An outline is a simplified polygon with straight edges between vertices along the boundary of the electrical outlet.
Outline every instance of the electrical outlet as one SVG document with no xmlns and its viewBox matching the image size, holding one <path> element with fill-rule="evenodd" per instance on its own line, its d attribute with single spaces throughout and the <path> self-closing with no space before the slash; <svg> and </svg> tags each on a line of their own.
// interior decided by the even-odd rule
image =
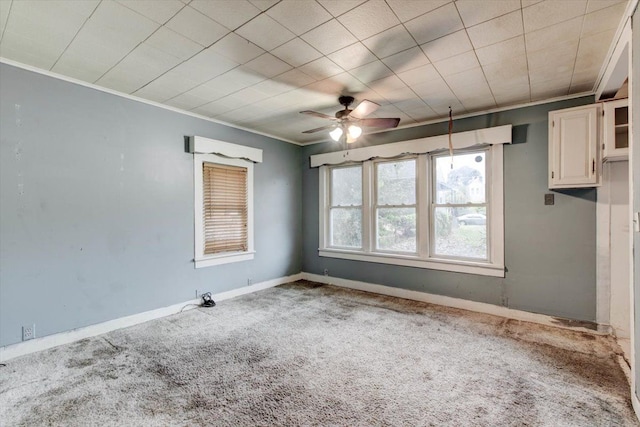
<svg viewBox="0 0 640 427">
<path fill-rule="evenodd" d="M 25 341 L 30 340 L 35 338 L 35 324 L 30 325 L 22 327 L 22 340 Z"/>
<path fill-rule="evenodd" d="M 252 279 L 247 279 L 247 284 L 248 286 L 252 285 Z"/>
<path fill-rule="evenodd" d="M 324 269 L 324 276 L 328 276 L 329 272 L 329 271 L 328 269 Z"/>
</svg>

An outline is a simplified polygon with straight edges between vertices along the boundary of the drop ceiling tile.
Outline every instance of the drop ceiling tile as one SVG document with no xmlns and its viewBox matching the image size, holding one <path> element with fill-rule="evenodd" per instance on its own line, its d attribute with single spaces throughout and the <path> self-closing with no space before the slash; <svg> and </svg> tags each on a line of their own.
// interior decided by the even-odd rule
<svg viewBox="0 0 640 427">
<path fill-rule="evenodd" d="M 459 12 L 466 27 L 470 27 L 515 11 L 519 13 L 520 7 L 520 0 L 483 0 L 481 6 L 478 4 L 477 0 L 457 0 L 456 5 Z"/>
<path fill-rule="evenodd" d="M 147 39 L 143 42 L 146 44 L 173 56 L 181 60 L 186 60 L 202 50 L 202 46 L 195 42 L 163 26 L 162 26 Z"/>
<path fill-rule="evenodd" d="M 53 46 L 46 44 L 40 40 L 36 41 L 22 36 L 9 31 L 5 31 L 0 46 L 0 56 L 26 64 L 47 70 L 51 68 L 59 57 L 65 47 Z"/>
<path fill-rule="evenodd" d="M 543 29 L 530 32 L 526 34 L 526 44 L 527 52 L 531 53 L 542 50 L 549 50 L 553 51 L 559 43 L 566 43 L 577 44 L 579 40 L 582 29 L 583 19 L 581 16 L 568 21 L 550 26 Z"/>
<path fill-rule="evenodd" d="M 402 101 L 398 102 L 394 104 L 397 108 L 406 113 L 408 111 L 413 111 L 424 108 L 427 108 L 427 106 L 422 99 L 417 96 L 413 96 L 415 97 L 408 98 Z"/>
<path fill-rule="evenodd" d="M 335 17 L 337 17 L 355 8 L 365 2 L 367 0 L 317 0 L 325 9 Z"/>
<path fill-rule="evenodd" d="M 490 90 L 482 68 L 479 67 L 449 75 L 444 78 L 447 84 L 462 102 L 461 96 L 476 97 L 480 95 L 484 96 L 488 95 L 491 96 Z"/>
<path fill-rule="evenodd" d="M 216 41 L 222 38 L 228 32 L 227 28 L 212 20 L 203 14 L 188 6 L 186 6 L 169 21 L 165 25 L 176 32 L 194 41 L 205 47 L 209 46 Z"/>
<path fill-rule="evenodd" d="M 259 75 L 246 67 L 238 67 L 216 77 L 189 91 L 190 94 L 204 98 L 212 101 L 258 83 L 264 80 L 264 76 Z"/>
<path fill-rule="evenodd" d="M 577 54 L 575 65 L 576 70 L 584 69 L 593 67 L 600 68 L 603 63 L 616 29 L 612 29 L 604 32 L 581 38 Z"/>
<path fill-rule="evenodd" d="M 314 1 L 308 2 L 304 2 L 297 0 L 283 0 L 265 13 L 286 27 L 297 35 L 300 35 L 332 19 L 332 15 L 327 12 L 323 7 Z"/>
<path fill-rule="evenodd" d="M 542 70 L 548 69 L 562 65 L 574 63 L 578 49 L 578 42 L 566 42 L 564 43 L 558 43 L 553 50 L 546 49 L 528 53 L 528 64 L 530 71 L 541 69 Z"/>
<path fill-rule="evenodd" d="M 494 90 L 494 97 L 498 106 L 499 107 L 503 107 L 516 104 L 525 103 L 531 102 L 530 91 L 527 85 L 526 91 L 525 89 L 521 90 L 508 89 L 503 92 L 497 93 Z"/>
<path fill-rule="evenodd" d="M 572 94 L 587 92 L 591 92 L 591 93 L 595 91 L 595 89 L 593 85 L 588 83 L 582 84 L 573 84 L 573 82 L 569 90 L 569 93 Z"/>
<path fill-rule="evenodd" d="M 298 67 L 321 57 L 323 55 L 300 38 L 296 37 L 290 41 L 271 51 L 271 53 L 294 67 Z"/>
<path fill-rule="evenodd" d="M 180 61 L 179 59 L 152 47 L 144 43 L 142 43 L 121 61 L 112 68 L 96 82 L 96 84 L 107 87 L 126 93 L 131 93 L 135 91 L 177 65 Z"/>
<path fill-rule="evenodd" d="M 601 0 L 588 0 L 587 6 L 586 13 L 589 13 L 621 3 L 626 5 L 628 0 L 609 0 L 605 1 Z"/>
<path fill-rule="evenodd" d="M 163 102 L 176 96 L 188 90 L 197 84 L 174 70 L 169 71 L 135 92 L 133 95 L 159 102 Z"/>
<path fill-rule="evenodd" d="M 266 53 L 244 65 L 249 69 L 268 78 L 270 78 L 287 71 L 293 68 L 288 64 L 274 56 L 268 53 Z"/>
<path fill-rule="evenodd" d="M 585 13 L 587 0 L 564 0 L 562 1 L 546 1 L 524 8 L 522 12 L 524 20 L 524 28 L 526 33 L 550 26 L 551 25 L 566 21 L 581 15 Z"/>
<path fill-rule="evenodd" d="M 341 73 L 345 71 L 330 60 L 330 59 L 323 57 L 304 65 L 298 69 L 316 80 L 321 80 Z"/>
<path fill-rule="evenodd" d="M 621 20 L 623 14 L 626 8 L 626 3 L 618 3 L 612 6 L 585 15 L 581 37 L 585 37 L 599 33 L 608 30 L 616 30 Z"/>
<path fill-rule="evenodd" d="M 190 4 L 190 6 L 230 30 L 234 30 L 243 25 L 262 12 L 261 10 L 247 0 L 193 0 Z"/>
<path fill-rule="evenodd" d="M 392 75 L 387 77 L 367 83 L 369 84 L 366 85 L 383 96 L 389 92 L 396 91 L 401 89 L 406 88 L 406 85 L 398 76 Z"/>
<path fill-rule="evenodd" d="M 273 97 L 290 91 L 295 88 L 283 82 L 276 80 L 265 80 L 255 85 L 251 86 L 251 88 L 262 93 L 268 97 Z"/>
<path fill-rule="evenodd" d="M 334 19 L 333 19 L 301 36 L 305 41 L 325 55 L 329 54 L 354 43 L 358 41 L 341 23 Z"/>
<path fill-rule="evenodd" d="M 219 54 L 237 63 L 242 64 L 246 63 L 265 53 L 264 50 L 256 45 L 232 32 L 231 32 L 211 46 L 210 49 Z"/>
<path fill-rule="evenodd" d="M 438 72 L 432 64 L 430 64 L 399 73 L 397 76 L 409 86 L 417 85 L 423 83 L 436 79 L 440 78 L 440 74 Z"/>
<path fill-rule="evenodd" d="M 185 6 L 180 0 L 164 0 L 159 2 L 155 0 L 116 0 L 121 4 L 162 25 L 175 15 L 177 12 Z"/>
<path fill-rule="evenodd" d="M 451 0 L 423 0 L 417 1 L 395 0 L 387 0 L 387 2 L 391 8 L 399 18 L 401 22 L 405 22 L 431 11 L 451 2 Z"/>
<path fill-rule="evenodd" d="M 444 76 L 468 70 L 474 68 L 479 67 L 480 65 L 476 57 L 475 52 L 471 51 L 448 58 L 434 63 L 434 65 L 440 74 Z"/>
<path fill-rule="evenodd" d="M 377 60 L 376 56 L 371 53 L 362 43 L 354 43 L 354 44 L 339 50 L 327 56 L 344 70 L 349 70 Z"/>
<path fill-rule="evenodd" d="M 197 84 L 203 83 L 236 67 L 238 64 L 218 54 L 210 49 L 206 49 L 193 57 L 177 66 L 173 71 L 184 76 Z"/>
<path fill-rule="evenodd" d="M 241 100 L 227 96 L 227 97 L 220 99 L 193 109 L 194 112 L 210 117 L 215 117 L 238 108 L 240 108 L 246 104 Z"/>
<path fill-rule="evenodd" d="M 422 66 L 431 63 L 419 47 L 415 47 L 383 59 L 382 62 L 395 72 L 398 73 Z"/>
<path fill-rule="evenodd" d="M 342 15 L 338 19 L 351 33 L 361 40 L 365 39 L 399 24 L 401 24 L 393 12 L 385 2 L 380 0 L 371 0 Z"/>
<path fill-rule="evenodd" d="M 268 9 L 278 3 L 281 0 L 249 0 L 251 4 L 258 8 L 262 11 L 264 11 Z"/>
<path fill-rule="evenodd" d="M 415 110 L 405 111 L 406 114 L 417 122 L 423 122 L 437 118 L 439 115 L 434 111 L 425 103 L 425 107 L 416 109 Z"/>
<path fill-rule="evenodd" d="M 475 48 L 479 48 L 503 41 L 514 37 L 523 34 L 522 14 L 519 10 L 466 29 L 470 39 Z"/>
<path fill-rule="evenodd" d="M 236 33 L 247 39 L 264 49 L 268 51 L 281 45 L 294 38 L 294 34 L 283 26 L 265 14 L 261 14 L 249 22 L 238 29 Z"/>
<path fill-rule="evenodd" d="M 415 93 L 409 87 L 405 86 L 400 88 L 394 89 L 388 89 L 385 87 L 375 89 L 375 92 L 379 94 L 383 97 L 384 102 L 389 102 L 393 103 L 398 102 L 409 97 L 415 96 Z"/>
<path fill-rule="evenodd" d="M 313 83 L 309 85 L 305 86 L 305 89 L 318 93 L 336 94 L 340 94 L 343 90 L 343 86 L 338 82 L 333 80 L 331 77 L 327 79 L 321 80 Z"/>
<path fill-rule="evenodd" d="M 256 86 L 250 86 L 252 87 L 245 88 L 229 96 L 240 98 L 248 105 L 252 104 L 259 101 L 266 99 L 270 96 L 256 89 Z"/>
<path fill-rule="evenodd" d="M 384 58 L 412 47 L 416 46 L 416 43 L 412 36 L 406 30 L 403 25 L 398 25 L 373 36 L 363 41 L 364 45 L 368 48 L 379 58 Z"/>
<path fill-rule="evenodd" d="M 420 45 L 431 41 L 446 35 L 463 29 L 463 25 L 456 8 L 453 2 L 427 13 L 405 23 L 406 27 Z"/>
<path fill-rule="evenodd" d="M 570 83 L 567 79 L 561 78 L 538 83 L 531 83 L 531 97 L 532 101 L 552 98 L 556 97 L 565 96 L 568 94 L 568 88 Z"/>
<path fill-rule="evenodd" d="M 420 46 L 431 62 L 439 61 L 471 50 L 474 48 L 473 47 L 465 30 L 461 30 L 437 39 Z"/>
<path fill-rule="evenodd" d="M 166 101 L 165 104 L 178 108 L 185 110 L 190 110 L 210 102 L 205 99 L 186 93 L 184 93 Z"/>
<path fill-rule="evenodd" d="M 12 0 L 8 0 L 4 1 L 0 1 L 0 42 L 1 40 L 1 36 L 4 31 L 9 14 L 9 12 L 12 6 Z"/>
<path fill-rule="evenodd" d="M 277 78 L 278 81 L 286 84 L 292 87 L 298 88 L 313 83 L 315 79 L 299 70 L 294 68 L 293 70 L 290 70 L 285 73 L 280 74 Z"/>
<path fill-rule="evenodd" d="M 491 87 L 505 85 L 513 85 L 517 86 L 529 84 L 529 75 L 527 59 L 526 55 L 522 54 L 509 57 L 500 62 L 493 62 L 489 64 L 483 65 L 484 73 Z"/>
<path fill-rule="evenodd" d="M 487 65 L 500 63 L 509 60 L 509 58 L 526 55 L 524 36 L 520 35 L 511 39 L 477 49 L 476 50 L 476 54 L 481 65 L 485 66 Z"/>
<path fill-rule="evenodd" d="M 354 69 L 350 70 L 350 74 L 365 84 L 388 77 L 393 75 L 393 71 L 389 69 L 386 65 L 378 61 L 376 61 Z"/>
<path fill-rule="evenodd" d="M 183 93 L 179 96 L 191 97 L 203 100 L 198 106 L 203 105 L 221 98 L 243 88 L 244 87 L 229 88 L 231 87 L 225 87 L 219 90 L 214 87 L 207 86 L 211 81 L 204 83 L 199 85 Z M 196 106 L 190 107 L 195 108 Z"/>
<path fill-rule="evenodd" d="M 582 85 L 590 85 L 592 89 L 595 87 L 595 83 L 599 74 L 600 68 L 598 67 L 594 67 L 590 68 L 585 68 L 577 69 L 575 73 L 571 77 L 571 86 Z"/>
<path fill-rule="evenodd" d="M 541 2 L 544 0 L 521 0 L 522 6 L 522 8 L 528 7 Z"/>
</svg>

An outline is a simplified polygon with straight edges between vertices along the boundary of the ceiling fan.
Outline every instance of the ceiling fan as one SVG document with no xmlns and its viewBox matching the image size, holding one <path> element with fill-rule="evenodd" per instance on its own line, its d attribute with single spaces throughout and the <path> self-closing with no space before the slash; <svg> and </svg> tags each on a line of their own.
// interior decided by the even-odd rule
<svg viewBox="0 0 640 427">
<path fill-rule="evenodd" d="M 334 121 L 336 123 L 329 125 L 305 131 L 301 133 L 313 133 L 325 130 L 331 129 L 330 135 L 335 141 L 339 141 L 345 135 L 347 143 L 355 142 L 362 132 L 361 127 L 394 128 L 398 126 L 401 118 L 364 118 L 373 112 L 381 106 L 376 103 L 368 100 L 364 100 L 357 105 L 353 110 L 348 109 L 355 99 L 351 96 L 339 96 L 338 101 L 345 108 L 335 113 L 335 117 L 325 114 L 309 110 L 301 111 L 300 113 Z"/>
</svg>

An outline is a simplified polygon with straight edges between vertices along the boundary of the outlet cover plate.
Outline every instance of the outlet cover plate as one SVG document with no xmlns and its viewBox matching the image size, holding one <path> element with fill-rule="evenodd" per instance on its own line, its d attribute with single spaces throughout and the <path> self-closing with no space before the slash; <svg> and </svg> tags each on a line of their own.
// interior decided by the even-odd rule
<svg viewBox="0 0 640 427">
<path fill-rule="evenodd" d="M 22 340 L 25 341 L 30 340 L 35 338 L 35 324 L 24 326 L 22 328 Z"/>
</svg>

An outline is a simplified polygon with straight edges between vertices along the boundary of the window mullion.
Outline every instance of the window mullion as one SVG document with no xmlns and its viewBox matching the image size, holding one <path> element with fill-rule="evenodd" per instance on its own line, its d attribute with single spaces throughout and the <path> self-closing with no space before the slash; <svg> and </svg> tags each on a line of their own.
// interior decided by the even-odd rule
<svg viewBox="0 0 640 427">
<path fill-rule="evenodd" d="M 362 201 L 362 220 L 363 252 L 370 253 L 373 249 L 373 234 L 375 227 L 373 222 L 375 217 L 373 210 L 375 210 L 375 206 L 373 206 L 374 190 L 372 175 L 372 161 L 367 161 L 363 163 L 362 172 L 363 176 L 362 191 L 363 200 Z"/>
<path fill-rule="evenodd" d="M 421 154 L 417 160 L 417 174 L 416 199 L 417 207 L 417 250 L 419 257 L 424 259 L 428 258 L 429 254 L 430 219 L 431 215 L 429 208 L 430 190 L 428 159 L 427 155 Z"/>
</svg>

